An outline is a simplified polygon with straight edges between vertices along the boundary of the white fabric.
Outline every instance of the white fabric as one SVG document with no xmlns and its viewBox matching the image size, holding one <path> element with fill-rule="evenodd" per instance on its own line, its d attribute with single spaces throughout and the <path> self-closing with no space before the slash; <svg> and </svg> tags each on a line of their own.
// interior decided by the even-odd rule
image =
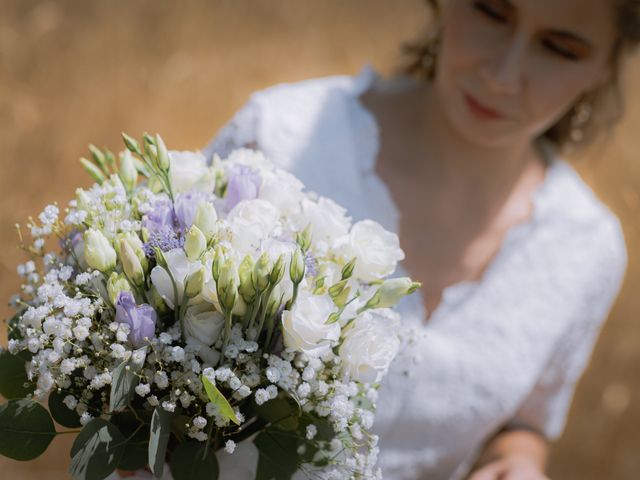
<svg viewBox="0 0 640 480">
<path fill-rule="evenodd" d="M 530 221 L 511 228 L 481 282 L 463 282 L 445 289 L 441 304 L 425 325 L 423 302 L 417 294 L 403 300 L 400 307 L 406 323 L 417 327 L 419 334 L 411 346 L 403 351 L 381 388 L 375 430 L 380 436 L 381 464 L 386 479 L 427 478 L 431 480 L 461 478 L 488 437 L 506 424 L 536 429 L 554 440 L 561 434 L 576 383 L 587 364 L 598 333 L 620 286 L 626 265 L 625 241 L 617 218 L 602 205 L 565 160 L 553 157 L 544 182 L 533 197 L 534 212 Z M 386 187 L 374 170 L 379 144 L 377 120 L 358 100 L 378 76 L 370 66 L 356 76 L 335 76 L 276 86 L 257 92 L 203 151 L 210 157 L 216 152 L 223 157 L 232 149 L 248 145 L 262 149 L 268 157 L 297 175 L 310 189 L 334 199 L 349 209 L 354 219 L 372 218 L 397 232 L 399 213 Z"/>
</svg>

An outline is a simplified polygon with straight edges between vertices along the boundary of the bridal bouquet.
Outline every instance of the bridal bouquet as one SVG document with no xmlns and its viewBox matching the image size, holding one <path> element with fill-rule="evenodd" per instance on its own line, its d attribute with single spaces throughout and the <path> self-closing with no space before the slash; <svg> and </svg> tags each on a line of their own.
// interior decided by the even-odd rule
<svg viewBox="0 0 640 480">
<path fill-rule="evenodd" d="M 284 479 L 303 474 L 313 478 L 378 478 L 376 437 L 367 432 L 373 424 L 377 387 L 399 348 L 399 317 L 390 307 L 419 286 L 407 278 L 388 278 L 403 257 L 397 237 L 369 219 L 352 224 L 344 209 L 329 199 L 306 192 L 298 179 L 270 163 L 261 153 L 243 148 L 208 165 L 201 153 L 168 151 L 160 137 L 145 135 L 141 142 L 124 135 L 126 150 L 117 155 L 90 146 L 92 160 L 80 160 L 96 182 L 89 190 L 77 189 L 76 196 L 63 211 L 51 204 L 27 225 L 33 241 L 19 240 L 31 259 L 17 268 L 24 283 L 12 302 L 18 313 L 8 322 L 9 349 L 0 351 L 0 393 L 9 400 L 0 406 L 0 454 L 19 460 L 31 460 L 44 452 L 58 432 L 53 421 L 78 433 L 71 450 L 70 473 L 74 479 L 102 479 L 117 470 L 149 469 L 157 478 L 170 473 L 175 480 L 241 478 L 242 472 L 225 470 L 225 458 L 249 443 L 257 452 L 257 462 L 238 462 L 255 479 Z"/>
</svg>

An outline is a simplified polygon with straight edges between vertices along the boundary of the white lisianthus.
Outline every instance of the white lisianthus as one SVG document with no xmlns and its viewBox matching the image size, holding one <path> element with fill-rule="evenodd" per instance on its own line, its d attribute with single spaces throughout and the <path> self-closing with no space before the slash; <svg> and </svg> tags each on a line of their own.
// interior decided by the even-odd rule
<svg viewBox="0 0 640 480">
<path fill-rule="evenodd" d="M 341 249 L 346 259 L 357 257 L 353 274 L 357 278 L 369 282 L 381 279 L 394 271 L 398 262 L 404 259 L 404 253 L 400 247 L 397 234 L 386 230 L 377 222 L 370 220 L 365 220 L 355 223 L 345 239 Z"/>
<path fill-rule="evenodd" d="M 332 342 L 336 342 L 339 338 L 341 329 L 339 323 L 326 324 L 328 318 L 336 309 L 335 305 L 327 295 L 316 295 L 302 294 L 296 301 L 291 310 L 285 310 L 282 315 L 282 321 L 284 341 L 285 346 L 302 352 L 313 357 L 321 356 L 330 350 Z"/>
<path fill-rule="evenodd" d="M 177 295 L 177 304 L 181 303 L 183 298 L 186 278 L 202 267 L 202 263 L 189 261 L 186 254 L 182 248 L 177 248 L 164 253 L 168 267 L 176 283 Z M 157 266 L 152 269 L 150 276 L 151 281 L 160 295 L 170 308 L 174 309 L 176 302 L 174 295 L 174 290 L 173 283 L 169 274 L 164 268 Z"/>
<path fill-rule="evenodd" d="M 231 242 L 235 250 L 243 254 L 252 254 L 258 249 L 262 240 L 272 235 L 279 226 L 279 221 L 280 213 L 275 206 L 265 200 L 259 199 L 242 201 L 232 209 L 227 218 L 232 236 Z"/>
<path fill-rule="evenodd" d="M 334 239 L 342 237 L 348 233 L 351 222 L 350 217 L 347 216 L 345 209 L 329 198 L 320 197 L 317 202 L 306 197 L 302 199 L 300 213 L 294 217 L 298 228 L 302 231 L 309 223 L 311 227 L 312 245 L 322 253 L 332 246 Z"/>
<path fill-rule="evenodd" d="M 339 355 L 345 370 L 352 380 L 356 380 L 365 383 L 378 383 L 386 373 L 391 362 L 398 353 L 401 343 L 396 333 L 400 327 L 399 315 L 391 310 L 387 309 L 377 309 L 366 311 L 358 317 L 352 327 L 347 330 L 339 350 Z"/>
<path fill-rule="evenodd" d="M 106 272 L 115 268 L 117 257 L 116 252 L 111 243 L 100 230 L 89 228 L 84 235 L 84 257 L 89 266 L 102 272 Z"/>
<path fill-rule="evenodd" d="M 304 185 L 295 176 L 284 170 L 278 168 L 273 170 L 268 170 L 262 173 L 263 180 L 260 188 L 259 197 L 271 203 L 285 215 L 290 215 L 299 211 L 301 202 L 304 194 L 302 192 Z"/>
<path fill-rule="evenodd" d="M 206 163 L 206 159 L 203 154 L 199 152 L 177 151 L 170 151 L 170 169 L 169 174 L 171 183 L 174 193 L 184 192 L 188 190 L 206 190 L 210 187 L 213 188 L 212 180 L 209 174 L 209 170 Z"/>
<path fill-rule="evenodd" d="M 218 312 L 212 310 L 211 305 L 205 303 L 201 303 L 187 308 L 184 318 L 184 332 L 187 338 L 191 338 L 196 339 L 208 346 L 213 345 L 219 337 L 224 325 L 224 316 Z"/>
</svg>

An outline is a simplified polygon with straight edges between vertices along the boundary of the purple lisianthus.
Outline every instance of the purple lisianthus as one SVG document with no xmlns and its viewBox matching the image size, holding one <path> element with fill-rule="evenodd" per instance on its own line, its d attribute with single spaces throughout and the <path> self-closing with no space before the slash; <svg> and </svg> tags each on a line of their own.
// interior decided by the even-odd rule
<svg viewBox="0 0 640 480">
<path fill-rule="evenodd" d="M 229 211 L 239 203 L 244 200 L 249 200 L 257 198 L 262 180 L 260 174 L 256 171 L 245 165 L 234 165 L 230 170 L 229 177 L 225 199 L 226 203 L 226 209 Z"/>
<path fill-rule="evenodd" d="M 129 341 L 135 348 L 139 348 L 143 346 L 147 343 L 145 339 L 151 339 L 155 338 L 155 327 L 157 319 L 157 315 L 154 309 L 150 305 L 146 304 L 136 305 L 134 297 L 130 292 L 123 291 L 118 294 L 116 305 L 116 315 L 115 320 L 119 323 L 125 323 L 130 326 Z"/>
<path fill-rule="evenodd" d="M 178 225 L 182 232 L 186 232 L 192 225 L 195 219 L 198 207 L 203 202 L 210 201 L 212 196 L 204 192 L 196 191 L 189 191 L 178 195 L 175 201 L 174 208 L 175 218 Z"/>
<path fill-rule="evenodd" d="M 169 228 L 174 229 L 174 213 L 172 204 L 170 200 L 163 198 L 164 199 L 159 199 L 154 202 L 152 211 L 145 215 L 142 220 L 142 226 L 147 229 L 151 233 Z"/>
</svg>

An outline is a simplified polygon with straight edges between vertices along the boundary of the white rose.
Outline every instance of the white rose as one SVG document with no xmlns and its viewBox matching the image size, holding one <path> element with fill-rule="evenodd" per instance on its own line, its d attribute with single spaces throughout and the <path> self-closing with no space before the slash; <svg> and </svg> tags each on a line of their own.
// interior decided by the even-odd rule
<svg viewBox="0 0 640 480">
<path fill-rule="evenodd" d="M 310 356 L 321 356 L 330 350 L 331 344 L 339 339 L 341 330 L 339 323 L 326 324 L 329 315 L 337 309 L 329 296 L 307 295 L 302 294 L 297 300 L 290 311 L 285 310 L 282 315 L 283 334 L 285 346 L 305 353 Z"/>
<path fill-rule="evenodd" d="M 184 317 L 184 332 L 186 337 L 196 339 L 208 346 L 212 345 L 217 341 L 224 326 L 225 319 L 222 314 L 213 310 L 210 304 L 205 303 L 201 303 L 187 308 Z"/>
<path fill-rule="evenodd" d="M 390 274 L 395 270 L 398 261 L 404 259 L 404 253 L 399 245 L 399 240 L 396 234 L 386 230 L 377 222 L 370 220 L 364 220 L 354 224 L 342 248 L 345 258 L 357 257 L 353 276 L 364 281 L 369 282 L 380 279 Z"/>
<path fill-rule="evenodd" d="M 177 304 L 181 304 L 183 297 L 185 285 L 185 281 L 188 276 L 202 267 L 202 263 L 189 261 L 186 254 L 182 248 L 177 248 L 164 253 L 168 267 L 176 283 L 177 295 Z M 176 300 L 174 297 L 174 290 L 173 283 L 169 274 L 165 269 L 159 266 L 155 266 L 152 270 L 150 275 L 151 281 L 160 295 L 172 310 L 176 304 Z"/>
<path fill-rule="evenodd" d="M 286 216 L 299 212 L 300 207 L 300 203 L 304 197 L 302 191 L 304 187 L 303 183 L 292 174 L 282 169 L 273 169 L 262 172 L 263 180 L 259 193 L 259 198 L 266 200 L 274 205 Z"/>
<path fill-rule="evenodd" d="M 260 171 L 261 173 L 265 170 L 269 170 L 273 168 L 273 164 L 267 159 L 261 151 L 244 148 L 233 150 L 224 162 L 227 167 L 230 168 L 234 165 L 244 165 Z"/>
<path fill-rule="evenodd" d="M 209 170 L 206 163 L 206 159 L 202 153 L 185 151 L 186 152 L 174 151 L 169 151 L 170 161 L 170 179 L 174 193 L 178 193 L 193 189 L 207 191 L 213 191 L 213 186 L 212 179 L 209 174 Z"/>
<path fill-rule="evenodd" d="M 400 323 L 398 314 L 388 309 L 377 309 L 364 312 L 347 331 L 339 349 L 339 353 L 344 369 L 351 379 L 365 383 L 378 383 L 386 373 L 390 364 L 397 354 L 401 343 L 396 333 L 400 327 Z"/>
<path fill-rule="evenodd" d="M 303 229 L 311 223 L 312 243 L 320 252 L 325 251 L 333 244 L 334 240 L 347 234 L 349 230 L 351 220 L 346 214 L 346 210 L 331 199 L 323 197 L 320 197 L 317 202 L 309 198 L 304 198 L 301 203 L 301 210 L 298 216 L 294 217 L 298 229 Z"/>
<path fill-rule="evenodd" d="M 272 234 L 279 226 L 280 213 L 277 208 L 267 201 L 260 199 L 242 201 L 232 209 L 227 218 L 229 223 L 232 236 L 231 241 L 233 248 L 240 252 L 244 257 L 244 254 L 253 254 L 260 246 L 261 241 Z"/>
</svg>

